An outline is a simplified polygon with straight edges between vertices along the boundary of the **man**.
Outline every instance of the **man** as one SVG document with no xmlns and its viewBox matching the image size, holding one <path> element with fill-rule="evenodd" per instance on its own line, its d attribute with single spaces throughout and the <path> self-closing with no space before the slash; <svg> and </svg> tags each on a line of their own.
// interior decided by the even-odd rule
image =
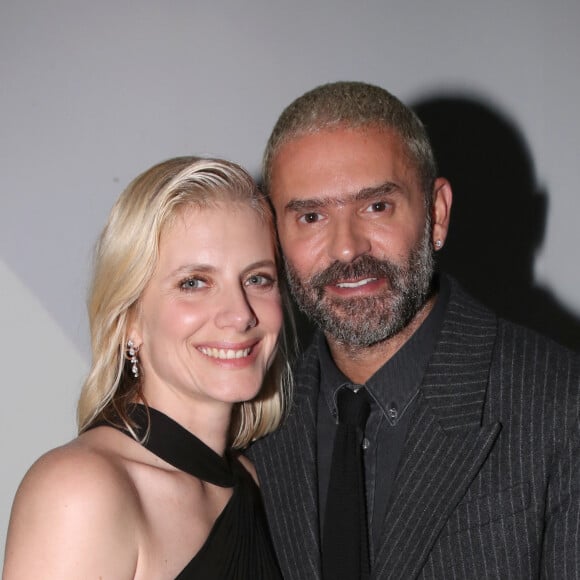
<svg viewBox="0 0 580 580">
<path fill-rule="evenodd" d="M 330 540 L 342 516 L 341 509 L 326 509 L 335 502 L 333 445 L 339 440 L 337 404 L 346 388 L 370 399 L 370 416 L 357 430 L 362 441 L 366 533 L 352 527 L 353 542 L 361 542 L 370 566 L 370 578 L 580 578 L 580 358 L 531 331 L 502 320 L 467 295 L 454 280 L 434 274 L 433 253 L 444 246 L 449 224 L 452 194 L 449 182 L 436 176 L 436 164 L 424 129 L 415 115 L 387 91 L 363 83 L 340 83 L 321 86 L 300 97 L 283 112 L 270 138 L 264 158 L 264 184 L 274 206 L 290 287 L 301 310 L 321 328 L 304 354 L 297 370 L 295 402 L 282 429 L 254 445 L 251 451 L 260 479 L 270 525 L 284 577 L 297 580 L 369 577 L 364 564 L 360 573 L 331 571 L 334 558 L 348 567 L 341 550 L 349 551 L 348 540 L 338 548 Z M 502 208 L 487 207 L 481 199 L 481 212 L 489 214 L 490 236 L 493 232 L 493 214 Z M 342 502 L 348 512 L 351 499 Z"/>
</svg>

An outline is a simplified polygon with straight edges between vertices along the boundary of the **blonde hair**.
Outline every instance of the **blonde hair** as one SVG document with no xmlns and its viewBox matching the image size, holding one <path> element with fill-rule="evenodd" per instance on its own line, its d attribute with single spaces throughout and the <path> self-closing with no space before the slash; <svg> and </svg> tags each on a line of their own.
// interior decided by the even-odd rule
<svg viewBox="0 0 580 580">
<path fill-rule="evenodd" d="M 137 400 L 144 402 L 140 379 L 132 376 L 130 363 L 126 358 L 127 328 L 133 311 L 156 266 L 161 233 L 183 206 L 210 207 L 221 201 L 240 203 L 250 206 L 270 229 L 274 246 L 276 241 L 272 210 L 248 173 L 238 165 L 224 160 L 193 157 L 179 157 L 157 164 L 134 179 L 117 200 L 96 246 L 93 278 L 88 303 L 92 351 L 92 365 L 82 390 L 77 409 L 78 432 L 83 432 L 97 422 L 118 416 L 126 427 L 132 432 L 128 409 Z M 243 448 L 252 441 L 274 430 L 280 423 L 287 408 L 291 389 L 290 358 L 294 348 L 284 328 L 279 338 L 277 352 L 258 396 L 253 400 L 237 404 L 234 409 L 230 438 L 233 448 Z M 293 325 L 286 291 L 279 276 L 286 321 L 285 328 Z M 281 271 L 279 252 L 276 248 L 276 260 Z"/>
</svg>

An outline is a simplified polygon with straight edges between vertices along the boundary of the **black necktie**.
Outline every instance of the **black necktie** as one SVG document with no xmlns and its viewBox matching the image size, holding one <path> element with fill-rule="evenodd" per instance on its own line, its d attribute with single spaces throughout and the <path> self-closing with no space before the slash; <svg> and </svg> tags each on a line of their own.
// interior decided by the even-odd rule
<svg viewBox="0 0 580 580">
<path fill-rule="evenodd" d="M 335 437 L 324 522 L 322 549 L 323 580 L 363 580 L 369 578 L 369 563 L 365 489 L 361 447 L 362 433 L 370 411 L 369 399 L 365 388 L 360 388 L 356 393 L 350 388 L 344 387 L 338 392 L 337 401 L 339 420 Z"/>
</svg>

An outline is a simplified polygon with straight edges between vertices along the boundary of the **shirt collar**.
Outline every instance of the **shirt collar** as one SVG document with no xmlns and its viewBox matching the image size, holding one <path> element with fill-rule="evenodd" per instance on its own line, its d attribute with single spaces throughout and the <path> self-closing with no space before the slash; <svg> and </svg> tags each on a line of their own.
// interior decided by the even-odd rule
<svg viewBox="0 0 580 580">
<path fill-rule="evenodd" d="M 406 411 L 419 390 L 427 364 L 435 345 L 444 317 L 449 297 L 449 282 L 443 277 L 439 278 L 439 288 L 434 307 L 421 325 L 395 355 L 372 375 L 365 385 L 369 393 L 391 425 L 396 425 Z M 333 417 L 337 418 L 336 396 L 339 389 L 344 386 L 356 387 L 356 385 L 338 369 L 332 358 L 324 334 L 319 334 L 319 351 L 321 374 L 321 392 Z"/>
</svg>

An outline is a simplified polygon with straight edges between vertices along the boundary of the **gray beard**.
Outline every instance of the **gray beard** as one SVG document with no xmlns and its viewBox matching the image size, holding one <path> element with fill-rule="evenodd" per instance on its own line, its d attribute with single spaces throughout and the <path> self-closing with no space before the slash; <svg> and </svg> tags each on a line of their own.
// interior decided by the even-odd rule
<svg viewBox="0 0 580 580">
<path fill-rule="evenodd" d="M 286 272 L 291 292 L 301 311 L 309 318 L 316 322 L 325 334 L 341 344 L 352 347 L 367 347 L 389 339 L 405 328 L 423 306 L 429 295 L 434 268 L 433 254 L 430 246 L 431 228 L 427 222 L 422 238 L 411 251 L 407 260 L 400 265 L 387 260 L 380 260 L 365 254 L 350 264 L 335 262 L 323 271 L 316 274 L 306 281 L 301 281 L 292 265 L 285 259 Z M 341 279 L 352 279 L 362 277 L 386 278 L 387 287 L 375 296 L 344 298 L 325 295 L 324 287 Z"/>
</svg>

